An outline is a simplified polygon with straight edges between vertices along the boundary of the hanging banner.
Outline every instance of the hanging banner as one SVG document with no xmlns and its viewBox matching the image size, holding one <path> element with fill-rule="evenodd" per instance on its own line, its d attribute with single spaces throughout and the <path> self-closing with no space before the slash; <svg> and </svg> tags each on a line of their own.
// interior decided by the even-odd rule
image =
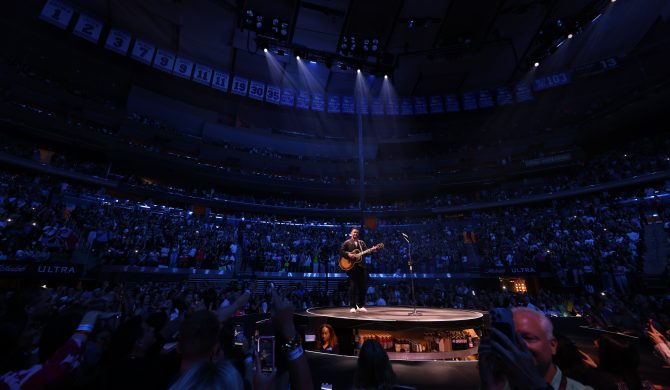
<svg viewBox="0 0 670 390">
<path fill-rule="evenodd" d="M 293 89 L 289 88 L 283 88 L 281 91 L 281 97 L 280 104 L 284 106 L 293 107 L 295 103 L 295 92 Z"/>
<path fill-rule="evenodd" d="M 389 98 L 386 102 L 386 111 L 387 115 L 399 115 L 400 111 L 399 105 L 398 98 L 394 97 L 389 97 Z M 373 112 L 374 114 L 374 110 L 373 108 Z"/>
<path fill-rule="evenodd" d="M 508 87 L 504 86 L 503 86 L 496 88 L 496 103 L 500 106 L 512 104 L 514 102 L 513 99 L 511 92 Z"/>
<path fill-rule="evenodd" d="M 412 97 L 403 97 L 401 98 L 400 99 L 400 111 L 401 115 L 413 115 L 414 113 L 413 105 L 413 101 Z"/>
<path fill-rule="evenodd" d="M 341 112 L 340 105 L 340 96 L 336 95 L 329 95 L 328 98 L 328 112 L 333 113 L 339 113 Z"/>
<path fill-rule="evenodd" d="M 249 93 L 249 97 L 256 100 L 263 101 L 265 96 L 265 83 L 259 81 L 253 80 L 251 80 L 250 84 Z"/>
<path fill-rule="evenodd" d="M 482 90 L 480 91 L 479 92 L 478 99 L 478 103 L 480 108 L 490 108 L 494 106 L 494 104 L 492 96 L 490 91 L 488 90 Z"/>
<path fill-rule="evenodd" d="M 281 99 L 281 91 L 279 87 L 277 86 L 272 85 L 268 85 L 266 91 L 266 93 L 265 100 L 270 103 L 275 104 L 279 104 Z"/>
<path fill-rule="evenodd" d="M 477 109 L 477 100 L 476 96 L 474 92 L 464 92 L 463 95 L 463 109 L 464 111 L 468 111 Z"/>
<path fill-rule="evenodd" d="M 384 115 L 384 103 L 381 97 L 372 97 L 370 100 L 371 111 L 372 115 Z"/>
<path fill-rule="evenodd" d="M 213 70 L 212 68 L 205 65 L 199 64 L 195 64 L 195 70 L 193 74 L 193 81 L 194 81 L 203 85 L 209 86 L 211 82 L 212 78 Z"/>
<path fill-rule="evenodd" d="M 163 49 L 159 48 L 156 53 L 154 60 L 153 67 L 168 73 L 172 73 L 172 69 L 173 69 L 176 57 L 173 53 Z"/>
<path fill-rule="evenodd" d="M 132 38 L 130 34 L 126 32 L 116 29 L 112 28 L 109 32 L 105 44 L 105 48 L 112 51 L 125 56 L 128 52 Z"/>
<path fill-rule="evenodd" d="M 423 115 L 427 114 L 427 109 L 426 98 L 424 97 L 415 97 L 413 98 L 414 102 L 414 110 L 415 114 L 419 115 Z"/>
<path fill-rule="evenodd" d="M 455 112 L 459 112 L 460 110 L 460 104 L 458 95 L 454 94 L 448 94 L 450 95 L 446 95 L 446 111 L 450 113 Z"/>
<path fill-rule="evenodd" d="M 193 70 L 194 62 L 188 59 L 180 57 L 177 57 L 174 66 L 173 73 L 179 77 L 190 80 Z"/>
<path fill-rule="evenodd" d="M 74 12 L 70 6 L 58 0 L 48 0 L 45 4 L 40 14 L 41 19 L 59 27 L 63 30 L 67 28 L 73 16 Z"/>
<path fill-rule="evenodd" d="M 296 107 L 299 108 L 307 110 L 310 106 L 310 96 L 308 92 L 300 90 L 298 94 L 296 101 Z"/>
<path fill-rule="evenodd" d="M 246 96 L 248 91 L 249 85 L 249 80 L 246 78 L 239 76 L 235 76 L 232 83 L 231 92 L 236 95 L 242 96 Z"/>
<path fill-rule="evenodd" d="M 228 91 L 229 82 L 230 76 L 228 73 L 217 70 L 213 70 L 212 88 L 214 88 L 226 92 Z"/>
<path fill-rule="evenodd" d="M 131 52 L 131 58 L 143 63 L 150 65 L 153 59 L 155 51 L 155 46 L 148 42 L 136 38 L 133 48 Z"/>
<path fill-rule="evenodd" d="M 351 114 L 355 113 L 355 101 L 353 97 L 354 96 L 343 96 L 341 97 L 342 105 L 342 113 L 346 113 Z"/>
<path fill-rule="evenodd" d="M 444 112 L 443 101 L 441 96 L 431 96 L 430 99 L 430 109 L 431 113 L 442 113 Z"/>
<path fill-rule="evenodd" d="M 531 89 L 529 85 L 523 82 L 521 82 L 516 85 L 515 90 L 516 99 L 517 103 L 525 102 L 528 101 L 532 101 L 534 98 Z"/>
<path fill-rule="evenodd" d="M 367 99 L 364 98 L 360 98 L 356 100 L 358 113 L 362 114 L 363 115 L 368 115 L 370 110 L 369 109 L 369 104 Z"/>
<path fill-rule="evenodd" d="M 312 93 L 311 109 L 314 111 L 318 111 L 323 112 L 325 107 L 324 94 L 322 93 L 314 93 L 313 95 Z"/>
<path fill-rule="evenodd" d="M 80 14 L 77 22 L 72 33 L 91 42 L 96 43 L 98 42 L 103 27 L 103 23 L 94 18 L 84 14 Z"/>
</svg>

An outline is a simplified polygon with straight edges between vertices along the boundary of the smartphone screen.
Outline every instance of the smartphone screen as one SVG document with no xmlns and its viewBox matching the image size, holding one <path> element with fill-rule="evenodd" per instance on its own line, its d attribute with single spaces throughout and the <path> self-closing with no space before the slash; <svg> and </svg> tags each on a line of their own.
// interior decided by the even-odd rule
<svg viewBox="0 0 670 390">
<path fill-rule="evenodd" d="M 244 345 L 245 337 L 243 328 L 241 324 L 236 324 L 234 330 L 234 344 L 236 347 L 240 347 Z"/>
<path fill-rule="evenodd" d="M 514 341 L 514 337 L 515 329 L 514 325 L 513 318 L 511 311 L 505 308 L 497 308 L 491 311 L 491 326 L 501 331 L 506 336 L 511 340 Z"/>
<path fill-rule="evenodd" d="M 260 361 L 261 371 L 267 373 L 273 373 L 275 366 L 275 340 L 274 336 L 260 336 L 258 339 L 258 343 L 257 347 L 258 357 Z"/>
</svg>

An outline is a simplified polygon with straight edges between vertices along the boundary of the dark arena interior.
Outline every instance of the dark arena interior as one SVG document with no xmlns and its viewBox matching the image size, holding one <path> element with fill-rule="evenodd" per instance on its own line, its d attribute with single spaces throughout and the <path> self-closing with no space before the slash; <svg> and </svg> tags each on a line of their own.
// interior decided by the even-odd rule
<svg viewBox="0 0 670 390">
<path fill-rule="evenodd" d="M 488 1 L 368 0 L 6 0 L 0 22 L 0 389 L 657 389 L 670 388 L 670 130 L 670 0 L 494 0 Z"/>
</svg>

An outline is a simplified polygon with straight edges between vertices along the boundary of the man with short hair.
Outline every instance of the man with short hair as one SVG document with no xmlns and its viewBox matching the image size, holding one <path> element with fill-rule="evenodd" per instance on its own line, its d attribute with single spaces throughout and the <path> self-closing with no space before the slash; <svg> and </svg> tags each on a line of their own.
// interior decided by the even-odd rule
<svg viewBox="0 0 670 390">
<path fill-rule="evenodd" d="M 524 307 L 511 309 L 515 332 L 513 340 L 509 339 L 503 332 L 495 328 L 491 328 L 491 336 L 482 340 L 479 350 L 480 356 L 480 378 L 484 389 L 507 389 L 514 388 L 537 389 L 572 390 L 586 390 L 591 388 L 565 376 L 553 362 L 553 357 L 556 353 L 558 343 L 553 333 L 553 326 L 548 318 L 538 311 Z"/>
<path fill-rule="evenodd" d="M 364 241 L 358 239 L 360 232 L 358 228 L 352 228 L 350 235 L 351 238 L 343 242 L 339 251 L 340 256 L 348 259 L 354 263 L 352 268 L 346 271 L 349 279 L 349 298 L 350 312 L 354 313 L 358 311 L 366 312 L 365 303 L 365 297 L 367 290 L 367 281 L 368 277 L 364 262 L 360 255 L 354 252 L 362 252 L 368 249 Z"/>
</svg>

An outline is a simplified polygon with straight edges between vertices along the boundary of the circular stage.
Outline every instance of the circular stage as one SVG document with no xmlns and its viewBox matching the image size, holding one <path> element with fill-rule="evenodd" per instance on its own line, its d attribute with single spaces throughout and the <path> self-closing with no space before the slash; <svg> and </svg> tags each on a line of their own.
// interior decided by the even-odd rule
<svg viewBox="0 0 670 390">
<path fill-rule="evenodd" d="M 361 312 L 351 313 L 348 307 L 322 307 L 310 308 L 296 316 L 321 317 L 329 322 L 354 327 L 374 323 L 379 327 L 389 329 L 406 329 L 416 327 L 437 327 L 449 329 L 470 328 L 478 328 L 483 325 L 485 316 L 483 312 L 467 310 L 439 308 L 417 307 L 416 311 L 417 315 L 409 315 L 415 312 L 412 307 L 396 306 L 375 306 L 366 308 L 368 312 Z"/>
</svg>

